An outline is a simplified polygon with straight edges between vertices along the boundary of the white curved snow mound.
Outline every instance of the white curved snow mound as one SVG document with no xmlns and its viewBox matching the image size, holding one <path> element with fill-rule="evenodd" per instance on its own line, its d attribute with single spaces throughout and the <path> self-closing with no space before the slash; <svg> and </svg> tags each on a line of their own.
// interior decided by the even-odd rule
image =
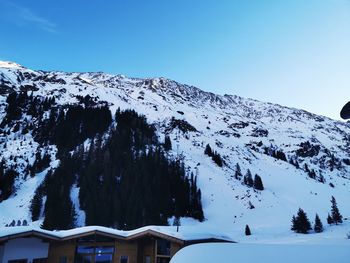
<svg viewBox="0 0 350 263">
<path fill-rule="evenodd" d="M 350 250 L 348 245 L 292 245 L 270 244 L 245 244 L 223 243 L 207 243 L 188 246 L 178 252 L 169 263 L 211 263 L 215 262 L 240 263 L 256 263 L 260 262 L 277 263 L 283 262 L 284 263 L 327 263 L 331 262 L 344 263 L 348 263 L 350 256 Z"/>
</svg>

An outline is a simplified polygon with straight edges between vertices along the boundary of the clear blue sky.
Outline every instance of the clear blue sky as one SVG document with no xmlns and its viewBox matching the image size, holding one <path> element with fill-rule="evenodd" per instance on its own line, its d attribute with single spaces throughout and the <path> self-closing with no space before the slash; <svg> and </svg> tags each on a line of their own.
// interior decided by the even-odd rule
<svg viewBox="0 0 350 263">
<path fill-rule="evenodd" d="M 339 119 L 339 110 L 350 98 L 350 0 L 222 0 L 218 1 L 202 0 L 162 0 L 86 1 L 70 0 L 50 1 L 0 0 L 0 59 L 14 61 L 30 68 L 51 70 L 78 71 L 102 71 L 136 77 L 167 77 L 183 83 L 195 85 L 204 90 L 222 94 L 233 94 L 305 109 L 320 114 Z"/>
</svg>

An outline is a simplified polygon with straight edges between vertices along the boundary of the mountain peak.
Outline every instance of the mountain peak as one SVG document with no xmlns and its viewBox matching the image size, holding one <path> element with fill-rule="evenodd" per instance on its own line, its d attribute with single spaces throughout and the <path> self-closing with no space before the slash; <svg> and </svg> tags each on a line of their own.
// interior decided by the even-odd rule
<svg viewBox="0 0 350 263">
<path fill-rule="evenodd" d="M 1 61 L 0 59 L 0 68 L 25 68 L 19 64 L 15 63 L 16 62 L 6 61 Z"/>
</svg>

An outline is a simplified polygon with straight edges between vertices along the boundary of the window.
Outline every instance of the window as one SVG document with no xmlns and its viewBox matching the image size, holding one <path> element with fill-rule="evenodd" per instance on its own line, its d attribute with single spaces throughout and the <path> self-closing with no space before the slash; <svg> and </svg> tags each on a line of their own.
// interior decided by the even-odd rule
<svg viewBox="0 0 350 263">
<path fill-rule="evenodd" d="M 61 256 L 59 259 L 59 263 L 67 263 L 68 261 L 66 256 Z"/>
<path fill-rule="evenodd" d="M 160 238 L 156 240 L 156 245 L 157 249 L 156 254 L 156 263 L 169 263 L 170 261 L 170 249 L 171 245 L 170 241 L 164 239 L 160 239 Z"/>
<path fill-rule="evenodd" d="M 157 255 L 170 256 L 170 241 L 163 239 L 157 239 Z"/>
<path fill-rule="evenodd" d="M 113 261 L 114 247 L 112 246 L 104 246 L 84 245 L 79 245 L 77 246 L 75 263 L 112 263 Z"/>
<path fill-rule="evenodd" d="M 97 254 L 98 253 L 113 253 L 114 251 L 114 247 L 108 246 L 99 246 L 95 248 Z"/>
<path fill-rule="evenodd" d="M 33 259 L 32 263 L 47 263 L 47 258 L 36 258 L 38 259 Z"/>
<path fill-rule="evenodd" d="M 128 256 L 121 256 L 120 259 L 120 263 L 128 263 Z"/>
<path fill-rule="evenodd" d="M 149 256 L 145 256 L 144 263 L 151 263 L 151 257 Z"/>
<path fill-rule="evenodd" d="M 94 247 L 92 246 L 78 246 L 77 249 L 77 253 L 81 254 L 85 254 L 94 253 Z"/>
<path fill-rule="evenodd" d="M 9 260 L 8 263 L 26 263 L 29 261 L 26 259 L 18 259 L 14 260 Z"/>
</svg>

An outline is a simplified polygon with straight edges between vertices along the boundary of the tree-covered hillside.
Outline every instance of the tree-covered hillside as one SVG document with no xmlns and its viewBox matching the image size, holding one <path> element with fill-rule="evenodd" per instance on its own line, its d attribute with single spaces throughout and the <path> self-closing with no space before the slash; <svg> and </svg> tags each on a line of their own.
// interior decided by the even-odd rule
<svg viewBox="0 0 350 263">
<path fill-rule="evenodd" d="M 34 139 L 39 145 L 33 164 L 27 166 L 25 170 L 33 177 L 44 170 L 48 170 L 45 180 L 36 190 L 31 203 L 31 213 L 33 222 L 43 216 L 44 220 L 42 227 L 46 229 L 68 229 L 75 226 L 76 211 L 70 196 L 72 186 L 76 185 L 80 188 L 79 195 L 80 208 L 85 212 L 86 217 L 85 224 L 117 227 L 121 229 L 130 229 L 150 224 L 167 225 L 169 218 L 187 216 L 203 221 L 204 217 L 201 204 L 201 191 L 198 189 L 195 176 L 186 174 L 183 161 L 178 158 L 170 158 L 167 152 L 169 148 L 169 137 L 165 146 L 160 142 L 152 125 L 148 124 L 146 118 L 130 110 L 122 111 L 118 110 L 113 118 L 108 106 L 89 103 L 58 106 L 52 98 L 45 99 L 22 92 L 10 94 L 7 99 L 6 116 L 1 125 L 4 132 L 14 130 L 21 133 L 32 133 Z M 2 164 L 2 199 L 8 198 L 14 189 L 15 167 L 4 168 Z M 51 155 L 44 151 L 49 145 L 55 145 L 58 150 L 56 156 L 60 162 L 57 168 L 50 168 Z"/>
</svg>

